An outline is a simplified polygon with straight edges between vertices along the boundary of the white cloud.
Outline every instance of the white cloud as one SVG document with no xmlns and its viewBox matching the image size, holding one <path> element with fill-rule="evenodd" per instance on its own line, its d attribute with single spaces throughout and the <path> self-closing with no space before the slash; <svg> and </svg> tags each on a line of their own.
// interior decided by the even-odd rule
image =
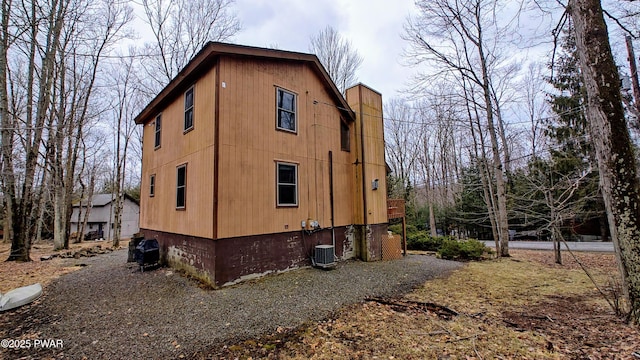
<svg viewBox="0 0 640 360">
<path fill-rule="evenodd" d="M 339 0 L 311 2 L 292 0 L 275 0 L 267 1 L 237 0 L 236 10 L 244 29 L 235 39 L 238 44 L 268 47 L 276 45 L 279 49 L 308 52 L 309 38 L 328 25 L 332 26 L 351 41 L 353 45 L 364 58 L 363 64 L 358 72 L 358 80 L 381 92 L 384 100 L 398 95 L 397 91 L 402 89 L 413 70 L 400 65 L 401 55 L 404 44 L 400 37 L 405 19 L 413 7 L 413 0 L 398 0 L 393 2 L 358 0 Z"/>
</svg>

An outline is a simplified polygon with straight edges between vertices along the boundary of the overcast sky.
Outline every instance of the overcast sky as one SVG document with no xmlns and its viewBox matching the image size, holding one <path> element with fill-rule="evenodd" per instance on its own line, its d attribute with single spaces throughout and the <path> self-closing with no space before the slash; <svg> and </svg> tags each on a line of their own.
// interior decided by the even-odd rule
<svg viewBox="0 0 640 360">
<path fill-rule="evenodd" d="M 282 50 L 309 52 L 310 37 L 329 25 L 333 26 L 341 35 L 350 40 L 355 49 L 360 53 L 364 60 L 357 74 L 359 81 L 382 93 L 384 100 L 398 96 L 398 91 L 402 89 L 414 70 L 401 65 L 403 61 L 401 54 L 406 43 L 400 38 L 406 18 L 414 8 L 414 0 L 375 1 L 371 0 L 335 0 L 313 1 L 285 0 L 236 0 L 235 9 L 244 29 L 234 38 L 234 42 L 239 44 L 263 47 L 276 47 Z"/>
</svg>

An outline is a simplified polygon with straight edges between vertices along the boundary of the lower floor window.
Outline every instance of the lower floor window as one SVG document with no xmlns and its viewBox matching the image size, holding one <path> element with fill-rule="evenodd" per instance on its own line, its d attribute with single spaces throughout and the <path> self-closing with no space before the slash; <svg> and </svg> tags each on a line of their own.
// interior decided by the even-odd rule
<svg viewBox="0 0 640 360">
<path fill-rule="evenodd" d="M 277 206 L 298 206 L 298 190 L 297 192 L 298 183 L 297 164 L 277 162 L 277 202 Z"/>
<path fill-rule="evenodd" d="M 186 163 L 177 167 L 177 175 L 176 198 L 176 208 L 180 209 L 184 209 L 186 206 L 186 180 L 187 172 L 186 174 L 187 167 Z"/>
</svg>

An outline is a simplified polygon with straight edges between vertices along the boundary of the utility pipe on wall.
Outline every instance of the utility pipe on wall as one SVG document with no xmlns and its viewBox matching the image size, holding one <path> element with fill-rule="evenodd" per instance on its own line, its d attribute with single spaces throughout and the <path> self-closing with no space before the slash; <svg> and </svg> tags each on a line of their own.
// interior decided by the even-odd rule
<svg viewBox="0 0 640 360">
<path fill-rule="evenodd" d="M 330 205 L 331 227 L 332 234 L 333 256 L 335 262 L 336 254 L 335 250 L 336 244 L 335 238 L 334 209 L 334 198 L 333 175 L 333 162 L 332 151 L 328 151 L 329 161 L 329 175 L 330 197 Z"/>
</svg>

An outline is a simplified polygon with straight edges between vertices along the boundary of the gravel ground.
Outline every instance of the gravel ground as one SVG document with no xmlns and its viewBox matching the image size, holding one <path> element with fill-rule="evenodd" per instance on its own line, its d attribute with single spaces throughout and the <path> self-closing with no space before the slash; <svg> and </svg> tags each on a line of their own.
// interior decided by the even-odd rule
<svg viewBox="0 0 640 360">
<path fill-rule="evenodd" d="M 335 269 L 328 271 L 305 268 L 217 290 L 203 290 L 194 282 L 166 267 L 141 273 L 133 263 L 126 264 L 127 251 L 123 249 L 106 255 L 75 261 L 88 265 L 84 269 L 65 275 L 44 289 L 44 295 L 33 304 L 0 315 L 0 334 L 3 338 L 62 339 L 63 349 L 34 350 L 0 349 L 0 356 L 5 358 L 138 359 L 172 359 L 204 352 L 230 340 L 254 337 L 277 330 L 297 327 L 307 321 L 321 320 L 344 305 L 359 302 L 369 296 L 395 296 L 404 294 L 429 279 L 442 276 L 459 267 L 460 263 L 440 260 L 430 256 L 414 255 L 395 261 L 366 263 L 358 261 L 341 262 Z"/>
</svg>

